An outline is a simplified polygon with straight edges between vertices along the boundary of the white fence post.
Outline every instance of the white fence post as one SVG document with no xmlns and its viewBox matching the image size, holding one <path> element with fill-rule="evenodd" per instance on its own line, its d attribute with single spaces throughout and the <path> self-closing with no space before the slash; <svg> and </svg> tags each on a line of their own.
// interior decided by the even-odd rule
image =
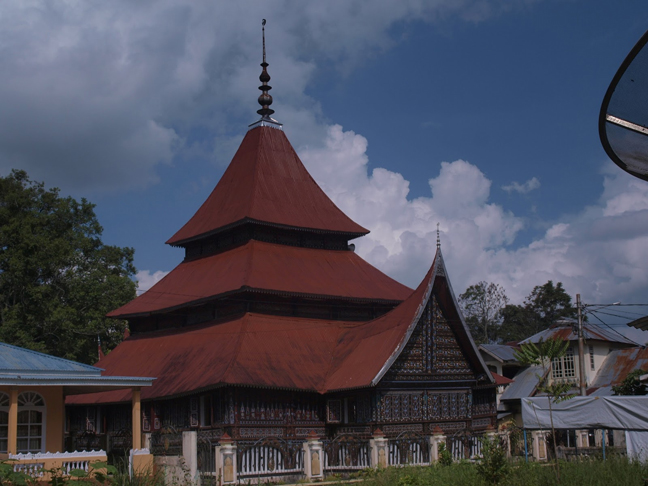
<svg viewBox="0 0 648 486">
<path fill-rule="evenodd" d="M 533 454 L 534 458 L 538 461 L 547 461 L 546 437 L 546 433 L 543 431 L 535 431 L 532 433 L 533 441 Z"/>
<path fill-rule="evenodd" d="M 431 463 L 436 463 L 439 459 L 439 444 L 446 444 L 446 440 L 447 438 L 444 434 L 442 429 L 438 426 L 436 426 L 433 431 L 433 435 L 430 438 L 430 459 Z"/>
<path fill-rule="evenodd" d="M 237 467 L 236 446 L 229 435 L 226 433 L 220 438 L 220 446 L 216 447 L 216 470 L 217 474 L 221 479 L 221 484 L 225 485 L 237 483 Z"/>
<path fill-rule="evenodd" d="M 308 480 L 315 479 L 322 479 L 324 475 L 323 472 L 323 444 L 315 432 L 311 431 L 307 438 L 307 442 L 303 443 L 304 455 L 304 471 L 305 475 Z"/>
<path fill-rule="evenodd" d="M 388 440 L 380 429 L 376 429 L 370 442 L 371 456 L 371 466 L 384 468 L 388 466 Z"/>
</svg>

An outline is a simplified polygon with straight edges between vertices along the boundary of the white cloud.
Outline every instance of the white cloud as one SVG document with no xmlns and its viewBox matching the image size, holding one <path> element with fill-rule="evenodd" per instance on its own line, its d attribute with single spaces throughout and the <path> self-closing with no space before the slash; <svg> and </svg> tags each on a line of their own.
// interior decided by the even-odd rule
<svg viewBox="0 0 648 486">
<path fill-rule="evenodd" d="M 508 185 L 502 186 L 503 190 L 509 193 L 516 192 L 520 194 L 526 194 L 540 187 L 540 181 L 535 177 L 534 177 L 521 184 L 515 181 Z"/>
<path fill-rule="evenodd" d="M 168 274 L 170 272 L 160 271 L 156 271 L 152 273 L 148 270 L 137 271 L 135 278 L 137 282 L 137 294 L 139 295 L 149 289 Z"/>
<path fill-rule="evenodd" d="M 302 159 L 317 181 L 343 211 L 372 232 L 356 241 L 357 251 L 369 261 L 387 273 L 411 286 L 416 286 L 430 265 L 436 249 L 436 223 L 440 223 L 442 248 L 456 293 L 461 292 L 469 285 L 482 280 L 493 281 L 504 286 L 512 302 L 521 303 L 535 285 L 541 285 L 548 280 L 561 281 L 569 292 L 581 293 L 585 302 L 643 302 L 648 284 L 648 184 L 633 178 L 609 164 L 603 172 L 603 190 L 598 203 L 565 220 L 551 225 L 544 235 L 527 245 L 513 246 L 525 223 L 520 217 L 489 201 L 491 182 L 475 165 L 463 160 L 441 163 L 437 174 L 430 174 L 430 196 L 408 200 L 409 184 L 400 174 L 379 168 L 368 173 L 367 139 L 336 125 L 329 127 L 326 144 L 323 148 L 298 150 Z"/>
<path fill-rule="evenodd" d="M 306 94 L 317 61 L 331 61 L 335 68 L 348 72 L 395 42 L 389 29 L 397 22 L 416 20 L 433 22 L 456 17 L 475 22 L 510 8 L 508 2 L 494 1 L 412 0 L 393 1 L 344 0 L 325 2 L 274 2 L 262 1 L 218 2 L 203 0 L 188 3 L 175 0 L 88 2 L 35 0 L 27 2 L 1 2 L 0 12 L 0 175 L 12 168 L 26 169 L 35 180 L 43 180 L 68 192 L 108 191 L 142 187 L 157 181 L 156 166 L 180 160 L 215 159 L 227 164 L 231 150 L 216 148 L 216 143 L 236 135 L 255 116 L 260 54 L 260 20 L 267 17 L 268 57 L 274 86 L 281 86 L 282 121 L 296 128 L 293 140 L 316 145 L 325 138 L 318 104 Z"/>
</svg>

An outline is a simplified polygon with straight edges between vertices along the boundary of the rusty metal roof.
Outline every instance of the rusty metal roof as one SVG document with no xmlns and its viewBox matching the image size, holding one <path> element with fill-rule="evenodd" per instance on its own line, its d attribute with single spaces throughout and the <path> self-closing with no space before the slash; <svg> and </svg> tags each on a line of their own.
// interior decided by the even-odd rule
<svg viewBox="0 0 648 486">
<path fill-rule="evenodd" d="M 97 364 L 106 370 L 105 375 L 135 373 L 158 377 L 150 389 L 141 390 L 143 399 L 174 396 L 224 385 L 245 385 L 316 391 L 322 393 L 330 391 L 375 385 L 404 348 L 433 289 L 442 293 L 450 288 L 444 276 L 437 275 L 439 257 L 436 262 L 418 287 L 404 302 L 382 317 L 363 323 L 357 323 L 255 314 L 249 313 L 240 318 L 226 322 L 213 322 L 195 327 L 145 333 L 129 337 Z M 71 399 L 70 403 L 104 403 L 127 401 L 130 397 L 130 392 L 110 392 Z M 474 345 L 462 347 L 476 374 L 488 373 Z M 456 328 L 457 340 L 471 339 L 464 326 Z M 452 313 L 447 307 L 444 313 Z"/>
<path fill-rule="evenodd" d="M 629 348 L 611 351 L 606 357 L 603 363 L 590 387 L 594 395 L 612 395 L 611 387 L 615 385 L 619 385 L 629 373 L 637 369 L 648 370 L 648 348 L 644 347 Z"/>
<path fill-rule="evenodd" d="M 369 232 L 346 216 L 326 195 L 306 170 L 283 131 L 268 127 L 261 126 L 248 131 L 232 161 L 211 194 L 190 220 L 166 242 L 172 245 L 182 245 L 190 241 L 242 222 L 252 220 L 287 227 L 348 234 L 351 238 L 363 235 Z"/>
<path fill-rule="evenodd" d="M 520 342 L 522 344 L 531 342 L 536 343 L 541 340 L 545 341 L 549 339 L 559 339 L 573 341 L 578 341 L 578 335 L 573 330 L 572 323 L 556 323 L 550 327 Z M 630 346 L 637 346 L 634 342 L 620 334 L 601 326 L 587 322 L 583 322 L 583 328 L 585 340 L 603 341 L 624 344 Z"/>
<path fill-rule="evenodd" d="M 127 304 L 109 313 L 109 317 L 125 317 L 166 310 L 216 297 L 221 294 L 243 289 L 316 296 L 339 297 L 345 299 L 381 300 L 399 302 L 405 300 L 413 291 L 387 276 L 351 251 L 324 250 L 294 247 L 251 240 L 247 244 L 229 251 L 195 260 L 183 262 L 146 292 Z"/>
</svg>

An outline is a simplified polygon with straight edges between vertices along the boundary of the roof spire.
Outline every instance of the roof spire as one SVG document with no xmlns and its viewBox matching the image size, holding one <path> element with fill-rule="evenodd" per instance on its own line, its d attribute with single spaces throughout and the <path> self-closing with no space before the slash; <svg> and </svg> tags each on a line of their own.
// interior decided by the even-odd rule
<svg viewBox="0 0 648 486">
<path fill-rule="evenodd" d="M 259 78 L 262 84 L 259 88 L 262 92 L 258 99 L 258 103 L 263 107 L 256 112 L 262 116 L 260 120 L 250 125 L 250 129 L 259 126 L 271 126 L 281 129 L 281 124 L 270 117 L 275 111 L 269 107 L 273 101 L 272 96 L 268 93 L 271 88 L 268 84 L 271 78 L 267 71 L 269 65 L 266 61 L 265 34 L 265 29 L 266 19 L 262 19 L 262 31 L 263 61 L 261 64 L 262 72 Z"/>
<path fill-rule="evenodd" d="M 263 85 L 258 88 L 263 92 L 258 99 L 258 103 L 263 107 L 256 112 L 265 118 L 274 113 L 270 106 L 273 102 L 272 97 L 268 92 L 272 87 L 267 84 L 271 78 L 267 71 L 268 64 L 266 61 L 265 36 L 265 29 L 266 19 L 262 19 L 263 60 L 261 64 L 263 69 L 259 78 Z"/>
<path fill-rule="evenodd" d="M 437 249 L 440 249 L 441 246 L 440 241 L 440 232 L 439 227 L 440 223 L 438 221 L 437 223 L 437 240 L 436 245 L 437 243 Z"/>
</svg>

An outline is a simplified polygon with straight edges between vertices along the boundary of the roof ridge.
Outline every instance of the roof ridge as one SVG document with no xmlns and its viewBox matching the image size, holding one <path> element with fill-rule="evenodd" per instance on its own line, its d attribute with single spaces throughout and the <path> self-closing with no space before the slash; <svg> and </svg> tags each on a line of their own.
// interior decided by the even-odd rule
<svg viewBox="0 0 648 486">
<path fill-rule="evenodd" d="M 229 374 L 237 361 L 240 354 L 244 339 L 247 333 L 249 313 L 245 313 L 242 318 L 241 329 L 239 335 L 239 339 L 236 345 L 236 348 L 233 354 L 230 362 L 227 367 L 222 374 L 221 382 L 226 383 Z"/>
<path fill-rule="evenodd" d="M 256 200 L 256 192 L 258 188 L 258 177 L 259 165 L 260 157 L 264 155 L 261 150 L 261 147 L 264 141 L 266 131 L 261 130 L 259 136 L 259 140 L 256 146 L 255 155 L 253 164 L 251 188 L 251 193 L 252 197 L 250 199 L 247 203 L 247 214 L 252 214 L 255 206 Z"/>
</svg>

